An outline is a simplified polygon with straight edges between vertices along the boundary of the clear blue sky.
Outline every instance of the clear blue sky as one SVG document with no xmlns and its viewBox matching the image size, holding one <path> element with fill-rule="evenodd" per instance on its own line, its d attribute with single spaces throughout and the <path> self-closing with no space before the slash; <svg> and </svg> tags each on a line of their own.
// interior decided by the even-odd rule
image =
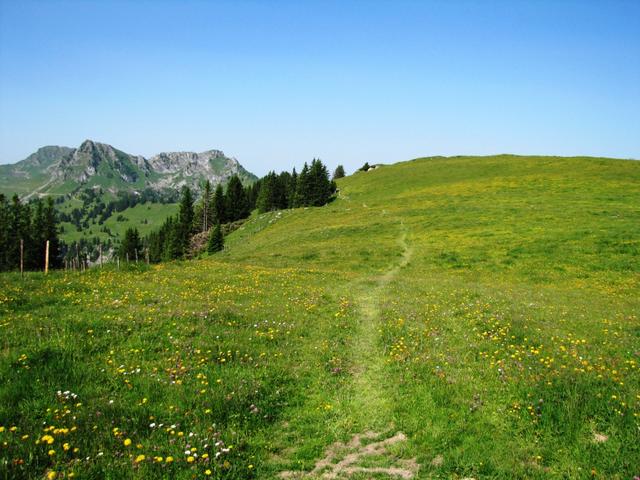
<svg viewBox="0 0 640 480">
<path fill-rule="evenodd" d="M 429 155 L 512 153 L 573 155 L 577 154 L 640 158 L 640 1 L 405 1 L 227 1 L 130 1 L 0 1 L 0 164 L 18 161 L 45 144 L 77 146 L 85 137 L 109 143 L 127 152 L 148 156 L 161 151 L 221 149 L 260 175 L 272 169 L 287 169 L 318 156 L 332 167 L 342 162 L 349 171 L 365 162 L 391 162 Z"/>
</svg>

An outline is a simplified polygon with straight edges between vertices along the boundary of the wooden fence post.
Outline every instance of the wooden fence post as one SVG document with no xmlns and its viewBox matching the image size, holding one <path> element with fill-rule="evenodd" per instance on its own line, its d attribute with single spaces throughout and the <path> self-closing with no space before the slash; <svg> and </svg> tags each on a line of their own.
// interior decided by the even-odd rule
<svg viewBox="0 0 640 480">
<path fill-rule="evenodd" d="M 20 265 L 21 277 L 24 277 L 24 241 L 21 237 L 20 242 Z"/>
<path fill-rule="evenodd" d="M 49 264 L 49 257 L 50 245 L 50 241 L 48 240 L 46 241 L 45 256 L 45 275 L 48 274 Z"/>
</svg>

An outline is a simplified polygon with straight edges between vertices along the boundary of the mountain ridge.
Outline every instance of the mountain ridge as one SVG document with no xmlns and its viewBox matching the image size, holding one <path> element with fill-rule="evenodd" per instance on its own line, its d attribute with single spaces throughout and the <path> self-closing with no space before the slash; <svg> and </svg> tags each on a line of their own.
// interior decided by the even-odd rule
<svg viewBox="0 0 640 480">
<path fill-rule="evenodd" d="M 149 188 L 158 191 L 188 186 L 198 193 L 206 179 L 214 184 L 225 183 L 234 174 L 238 175 L 243 183 L 251 183 L 257 180 L 256 176 L 244 168 L 236 158 L 226 156 L 222 150 L 214 149 L 198 152 L 183 151 L 161 152 L 148 158 L 127 153 L 108 144 L 87 139 L 76 148 L 52 145 L 41 147 L 26 158 L 13 164 L 0 165 L 0 192 L 8 195 L 16 193 L 25 198 L 34 196 L 61 195 L 74 192 L 80 188 L 101 187 L 112 193 L 120 191 L 137 191 Z"/>
</svg>

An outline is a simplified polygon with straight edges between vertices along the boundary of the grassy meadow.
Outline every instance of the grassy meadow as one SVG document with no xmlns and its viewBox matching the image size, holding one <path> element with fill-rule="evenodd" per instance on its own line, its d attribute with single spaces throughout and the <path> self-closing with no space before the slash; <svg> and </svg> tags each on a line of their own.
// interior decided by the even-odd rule
<svg viewBox="0 0 640 480">
<path fill-rule="evenodd" d="M 89 224 L 89 228 L 78 231 L 74 224 L 67 222 L 63 222 L 64 231 L 59 237 L 69 245 L 82 239 L 91 239 L 96 237 L 103 241 L 112 238 L 122 239 L 126 230 L 130 228 L 136 228 L 142 237 L 154 231 L 158 230 L 169 216 L 175 215 L 178 211 L 178 204 L 145 203 L 136 205 L 119 212 L 114 212 L 101 226 L 96 222 Z M 67 209 L 71 210 L 73 206 L 77 206 L 69 200 Z M 108 228 L 111 235 L 101 230 L 105 227 Z"/>
<path fill-rule="evenodd" d="M 327 206 L 257 214 L 226 239 L 226 251 L 191 261 L 97 269 L 84 273 L 2 274 L 0 281 L 0 478 L 167 478 L 270 479 L 274 478 L 560 479 L 571 478 L 634 479 L 640 467 L 640 162 L 593 158 L 516 157 L 516 156 L 428 158 L 381 167 L 339 180 L 339 197 Z"/>
</svg>

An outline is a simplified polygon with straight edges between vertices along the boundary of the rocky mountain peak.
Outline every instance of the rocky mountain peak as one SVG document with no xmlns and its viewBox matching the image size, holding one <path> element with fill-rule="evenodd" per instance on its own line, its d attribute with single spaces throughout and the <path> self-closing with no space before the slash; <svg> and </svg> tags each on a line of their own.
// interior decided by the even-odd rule
<svg viewBox="0 0 640 480">
<path fill-rule="evenodd" d="M 258 178 L 244 169 L 236 159 L 227 157 L 221 150 L 213 149 L 198 153 L 194 152 L 163 152 L 148 158 L 137 155 L 130 155 L 107 144 L 88 139 L 75 149 L 64 147 L 43 147 L 26 159 L 4 169 L 2 173 L 26 181 L 30 178 L 38 177 L 45 174 L 52 178 L 42 187 L 38 187 L 39 194 L 62 183 L 72 188 L 82 185 L 89 187 L 99 185 L 113 192 L 121 190 L 138 190 L 148 188 L 157 190 L 176 189 L 186 185 L 198 192 L 206 179 L 213 184 L 225 183 L 234 174 L 238 174 L 243 182 L 253 182 Z M 12 182 L 7 177 L 7 184 Z"/>
</svg>

